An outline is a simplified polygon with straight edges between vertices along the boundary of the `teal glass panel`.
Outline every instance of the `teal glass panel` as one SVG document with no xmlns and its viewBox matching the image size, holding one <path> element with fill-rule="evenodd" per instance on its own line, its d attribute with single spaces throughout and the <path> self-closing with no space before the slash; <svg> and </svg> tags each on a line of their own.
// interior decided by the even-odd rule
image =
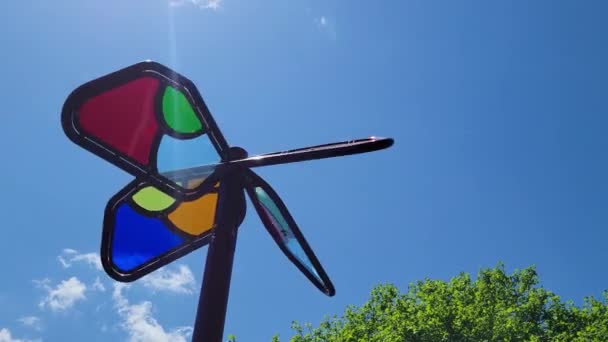
<svg viewBox="0 0 608 342">
<path fill-rule="evenodd" d="M 165 134 L 161 139 L 157 156 L 157 168 L 159 173 L 176 182 L 183 182 L 197 178 L 205 178 L 214 171 L 215 165 L 221 160 L 217 152 L 206 133 L 195 138 L 183 139 L 177 139 Z"/>
<path fill-rule="evenodd" d="M 292 229 L 278 207 L 268 194 L 260 187 L 255 187 L 255 193 L 257 198 L 260 202 L 265 213 L 272 223 L 274 231 L 271 233 L 282 241 L 284 247 L 321 283 L 324 283 L 301 245 L 296 238 Z"/>
</svg>

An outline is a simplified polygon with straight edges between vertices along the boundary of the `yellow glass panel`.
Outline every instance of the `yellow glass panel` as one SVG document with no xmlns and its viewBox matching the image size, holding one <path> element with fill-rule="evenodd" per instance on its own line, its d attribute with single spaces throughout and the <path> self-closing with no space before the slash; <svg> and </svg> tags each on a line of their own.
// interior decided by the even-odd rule
<svg viewBox="0 0 608 342">
<path fill-rule="evenodd" d="M 186 186 L 187 189 L 194 189 L 203 183 L 206 178 L 194 178 L 196 179 L 191 179 L 187 181 Z M 217 182 L 214 186 L 215 188 L 219 188 L 219 182 Z"/>
<path fill-rule="evenodd" d="M 207 178 L 199 178 L 195 179 L 192 179 L 188 181 L 187 188 L 189 189 L 193 189 L 197 187 L 203 183 L 203 181 Z"/>
<path fill-rule="evenodd" d="M 179 229 L 191 235 L 199 235 L 211 229 L 214 223 L 218 196 L 216 193 L 209 193 L 195 200 L 182 203 L 172 212 L 168 215 L 169 220 Z"/>
</svg>

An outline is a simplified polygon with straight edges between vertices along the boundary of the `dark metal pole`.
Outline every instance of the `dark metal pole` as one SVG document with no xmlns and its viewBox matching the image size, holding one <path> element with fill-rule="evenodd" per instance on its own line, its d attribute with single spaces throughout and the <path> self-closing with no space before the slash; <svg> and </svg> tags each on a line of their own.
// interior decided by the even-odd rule
<svg viewBox="0 0 608 342">
<path fill-rule="evenodd" d="M 192 338 L 192 342 L 222 342 L 224 327 L 231 277 L 238 227 L 243 221 L 246 209 L 245 204 L 244 192 L 241 182 L 239 170 L 232 170 L 222 179 L 217 214 L 219 215 L 215 233 L 209 246 L 195 323 Z"/>
</svg>

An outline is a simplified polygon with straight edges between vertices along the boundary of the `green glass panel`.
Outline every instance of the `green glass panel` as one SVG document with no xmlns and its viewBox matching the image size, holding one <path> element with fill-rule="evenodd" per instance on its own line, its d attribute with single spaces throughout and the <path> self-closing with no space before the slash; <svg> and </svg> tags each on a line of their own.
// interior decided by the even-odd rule
<svg viewBox="0 0 608 342">
<path fill-rule="evenodd" d="M 133 201 L 138 205 L 146 210 L 151 211 L 160 211 L 166 209 L 172 205 L 176 201 L 173 198 L 161 191 L 152 186 L 148 186 L 141 189 L 133 195 Z"/>
<path fill-rule="evenodd" d="M 170 128 L 179 133 L 196 133 L 202 130 L 202 124 L 184 94 L 173 87 L 167 87 L 163 95 L 162 105 L 163 109 L 163 115 L 166 123 Z"/>
</svg>

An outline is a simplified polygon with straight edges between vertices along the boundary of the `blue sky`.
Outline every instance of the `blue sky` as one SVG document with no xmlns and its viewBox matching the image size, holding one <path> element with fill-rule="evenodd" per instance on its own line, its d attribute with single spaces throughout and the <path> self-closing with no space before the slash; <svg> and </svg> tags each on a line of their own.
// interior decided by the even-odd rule
<svg viewBox="0 0 608 342">
<path fill-rule="evenodd" d="M 3 166 L 0 170 L 2 229 L 0 267 L 4 272 L 0 286 L 0 341 L 178 341 L 187 339 L 194 316 L 206 247 L 130 286 L 116 285 L 97 266 L 104 203 L 130 180 L 129 175 L 72 144 L 60 130 L 60 108 L 70 91 L 84 82 L 147 58 L 158 61 L 191 78 L 197 85 L 229 142 L 259 153 L 375 135 L 395 137 L 396 143 L 390 150 L 345 158 L 264 168 L 258 171 L 281 194 L 336 286 L 336 297 L 326 298 L 280 254 L 251 208 L 239 234 L 226 329 L 246 341 L 266 341 L 277 332 L 287 341 L 291 320 L 316 324 L 324 315 L 341 313 L 346 305 L 363 303 L 374 284 L 392 282 L 405 289 L 408 283 L 425 277 L 447 279 L 462 271 L 472 273 L 503 260 L 509 270 L 535 264 L 545 287 L 574 302 L 607 289 L 608 193 L 608 104 L 605 91 L 608 74 L 605 14 L 608 6 L 604 1 L 517 1 L 390 1 L 375 3 L 360 1 L 115 0 L 101 1 L 58 0 L 52 1 L 6 1 L 1 4 L 2 80 L 0 84 Z"/>
</svg>

